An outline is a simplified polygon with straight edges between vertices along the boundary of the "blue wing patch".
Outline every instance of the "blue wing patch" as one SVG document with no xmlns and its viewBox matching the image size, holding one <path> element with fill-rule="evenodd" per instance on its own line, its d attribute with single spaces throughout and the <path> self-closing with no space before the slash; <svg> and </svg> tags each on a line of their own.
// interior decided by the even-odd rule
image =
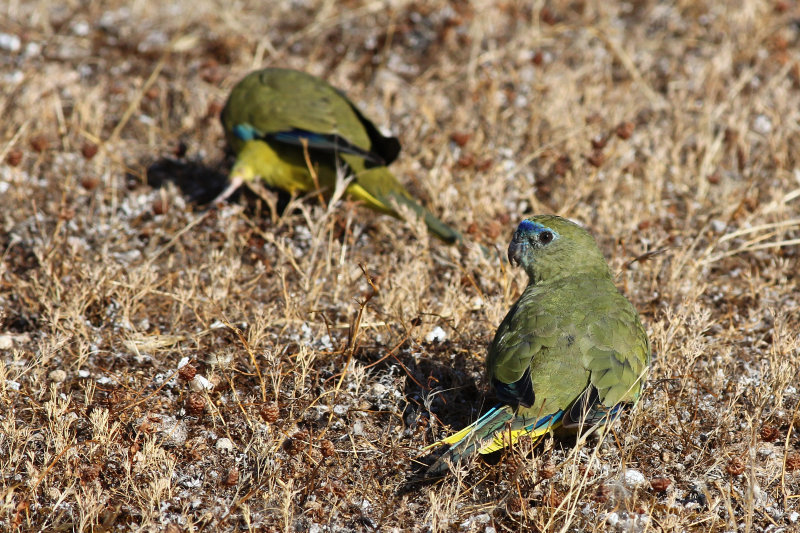
<svg viewBox="0 0 800 533">
<path fill-rule="evenodd" d="M 252 126 L 249 124 L 235 124 L 232 129 L 233 134 L 238 138 L 243 141 L 250 141 L 258 139 L 262 137 L 262 134 Z"/>
</svg>

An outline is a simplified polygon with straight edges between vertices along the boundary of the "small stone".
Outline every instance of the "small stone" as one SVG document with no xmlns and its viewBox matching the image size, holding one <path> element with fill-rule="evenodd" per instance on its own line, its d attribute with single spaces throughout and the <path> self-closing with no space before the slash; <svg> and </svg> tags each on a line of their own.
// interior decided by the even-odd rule
<svg viewBox="0 0 800 533">
<path fill-rule="evenodd" d="M 0 335 L 0 350 L 8 350 L 14 347 L 14 339 L 12 335 L 6 335 Z"/>
<path fill-rule="evenodd" d="M 196 375 L 190 382 L 190 388 L 196 392 L 207 391 L 211 391 L 214 387 L 213 383 L 201 375 Z"/>
<path fill-rule="evenodd" d="M 49 379 L 53 382 L 58 383 L 64 382 L 66 380 L 67 374 L 63 369 L 55 369 L 48 374 Z"/>
<path fill-rule="evenodd" d="M 232 441 L 226 437 L 222 437 L 217 440 L 215 444 L 215 448 L 221 451 L 228 452 L 233 451 L 234 445 Z"/>
<path fill-rule="evenodd" d="M 169 415 L 150 415 L 139 418 L 134 425 L 138 431 L 148 434 L 153 434 L 157 433 L 162 440 L 162 444 L 166 447 L 178 447 L 183 446 L 188 437 L 188 427 L 185 422 Z"/>
<path fill-rule="evenodd" d="M 760 114 L 756 116 L 753 122 L 752 127 L 754 131 L 760 134 L 765 135 L 769 134 L 772 130 L 772 124 L 771 120 L 765 114 Z"/>
<path fill-rule="evenodd" d="M 447 339 L 447 334 L 440 326 L 436 326 L 433 330 L 428 333 L 425 338 L 426 342 L 430 343 L 437 342 L 442 342 Z"/>
<path fill-rule="evenodd" d="M 724 233 L 727 228 L 727 224 L 723 221 L 716 219 L 710 221 L 711 228 L 714 232 L 719 234 Z"/>
<path fill-rule="evenodd" d="M 634 469 L 626 469 L 623 473 L 622 480 L 623 484 L 627 489 L 632 490 L 636 488 L 645 484 L 646 480 L 645 476 L 639 471 Z"/>
<path fill-rule="evenodd" d="M 19 37 L 15 35 L 11 34 L 4 33 L 0 33 L 0 49 L 13 53 L 18 52 L 21 48 L 21 41 Z"/>
</svg>

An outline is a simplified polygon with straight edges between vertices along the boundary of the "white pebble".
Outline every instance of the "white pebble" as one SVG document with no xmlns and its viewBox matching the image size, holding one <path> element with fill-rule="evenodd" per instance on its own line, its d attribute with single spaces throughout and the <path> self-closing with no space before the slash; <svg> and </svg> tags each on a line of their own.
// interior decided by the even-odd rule
<svg viewBox="0 0 800 533">
<path fill-rule="evenodd" d="M 433 330 L 426 335 L 425 340 L 430 343 L 435 341 L 436 342 L 442 342 L 447 339 L 447 334 L 440 326 L 436 326 Z"/>
<path fill-rule="evenodd" d="M 191 390 L 198 392 L 207 391 L 211 391 L 214 387 L 213 383 L 201 375 L 197 374 L 190 383 Z"/>
<path fill-rule="evenodd" d="M 752 127 L 754 131 L 763 135 L 769 134 L 772 130 L 772 122 L 767 116 L 763 114 L 758 114 L 755 118 L 753 122 Z"/>
<path fill-rule="evenodd" d="M 221 437 L 223 438 L 218 439 L 215 445 L 215 447 L 219 450 L 228 452 L 234 450 L 234 445 L 232 441 L 225 437 Z"/>
<path fill-rule="evenodd" d="M 13 348 L 14 344 L 14 338 L 10 335 L 0 335 L 0 350 L 7 350 Z"/>
<path fill-rule="evenodd" d="M 19 391 L 21 387 L 20 383 L 12 380 L 6 380 L 5 384 L 10 390 L 18 392 Z"/>
<path fill-rule="evenodd" d="M 646 479 L 644 475 L 637 470 L 633 469 L 626 469 L 623 473 L 623 478 L 622 480 L 625 487 L 631 490 L 643 485 L 646 483 Z"/>
<path fill-rule="evenodd" d="M 792 511 L 788 516 L 789 521 L 793 523 L 797 522 L 800 517 L 800 513 L 796 512 L 798 511 Z"/>
<path fill-rule="evenodd" d="M 35 57 L 41 54 L 41 46 L 39 43 L 31 41 L 31 42 L 27 43 L 25 47 L 24 55 L 27 57 Z"/>
<path fill-rule="evenodd" d="M 88 35 L 90 31 L 90 25 L 85 21 L 76 21 L 71 25 L 71 29 L 73 33 L 77 36 L 83 37 Z"/>
<path fill-rule="evenodd" d="M 3 33 L 0 33 L 0 49 L 2 49 L 11 52 L 18 52 L 21 48 L 21 41 L 19 37 L 15 35 Z"/>
<path fill-rule="evenodd" d="M 716 233 L 724 233 L 727 228 L 727 224 L 723 221 L 716 219 L 715 219 L 710 222 L 712 230 Z"/>
</svg>

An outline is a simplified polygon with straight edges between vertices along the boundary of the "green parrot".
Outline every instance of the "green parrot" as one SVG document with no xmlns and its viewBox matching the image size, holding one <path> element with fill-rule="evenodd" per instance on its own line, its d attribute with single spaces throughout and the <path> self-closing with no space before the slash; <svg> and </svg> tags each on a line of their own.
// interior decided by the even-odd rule
<svg viewBox="0 0 800 533">
<path fill-rule="evenodd" d="M 441 473 L 461 458 L 476 451 L 486 454 L 513 444 L 523 435 L 540 436 L 552 429 L 568 433 L 577 433 L 597 427 L 616 417 L 622 409 L 638 401 L 650 359 L 650 344 L 637 312 L 631 303 L 616 289 L 609 267 L 591 235 L 577 224 L 555 215 L 538 215 L 521 221 L 508 248 L 509 263 L 523 267 L 529 278 L 528 285 L 501 323 L 490 346 L 486 363 L 488 378 L 501 404 L 490 410 L 471 425 L 431 447 L 447 443 L 450 447 L 428 470 L 429 474 Z"/>
<path fill-rule="evenodd" d="M 277 68 L 267 68 L 249 74 L 234 87 L 221 114 L 221 119 L 227 139 L 237 158 L 230 175 L 231 184 L 214 200 L 215 204 L 229 196 L 244 183 L 260 178 L 269 186 L 285 190 L 292 194 L 320 190 L 327 195 L 332 194 L 337 178 L 337 168 L 344 166 L 353 177 L 346 189 L 348 195 L 359 200 L 372 209 L 400 218 L 392 202 L 406 206 L 423 219 L 430 231 L 445 242 L 452 243 L 462 240 L 460 233 L 446 225 L 414 200 L 386 166 L 396 159 L 401 147 L 396 138 L 386 137 L 339 91 L 321 79 L 299 71 Z M 309 168 L 309 160 L 316 174 L 317 184 Z"/>
</svg>

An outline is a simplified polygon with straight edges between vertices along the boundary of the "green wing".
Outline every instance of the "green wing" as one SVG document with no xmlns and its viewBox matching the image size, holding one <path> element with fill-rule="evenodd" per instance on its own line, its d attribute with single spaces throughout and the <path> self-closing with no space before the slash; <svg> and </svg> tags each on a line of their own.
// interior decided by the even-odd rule
<svg viewBox="0 0 800 533">
<path fill-rule="evenodd" d="M 365 118 L 345 96 L 323 80 L 302 72 L 285 69 L 270 68 L 252 73 L 239 83 L 232 93 L 223 112 L 223 122 L 229 142 L 234 145 L 242 142 L 233 133 L 236 125 L 248 125 L 261 134 L 264 138 L 276 138 L 281 142 L 290 142 L 293 137 L 302 133 L 318 135 L 310 140 L 312 144 L 319 138 L 327 141 L 311 147 L 354 153 L 366 159 L 385 165 L 396 159 L 400 149 L 399 142 L 394 138 L 383 136 L 371 122 Z"/>
<path fill-rule="evenodd" d="M 580 398 L 588 400 L 573 415 L 587 415 L 586 411 L 604 412 L 621 402 L 635 402 L 641 387 L 641 377 L 649 358 L 649 345 L 637 313 L 629 302 L 618 291 L 609 278 L 569 278 L 529 286 L 511 310 L 499 328 L 486 360 L 488 373 L 500 400 L 510 403 L 515 401 L 524 408 L 518 409 L 518 415 L 540 417 L 573 407 Z M 573 418 L 565 417 L 566 426 Z"/>
</svg>

